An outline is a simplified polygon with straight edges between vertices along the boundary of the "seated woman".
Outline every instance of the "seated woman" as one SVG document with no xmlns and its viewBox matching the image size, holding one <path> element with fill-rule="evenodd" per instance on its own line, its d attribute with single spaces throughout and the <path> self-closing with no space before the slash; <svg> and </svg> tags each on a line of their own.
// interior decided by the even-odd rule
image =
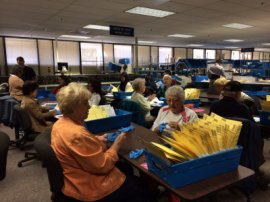
<svg viewBox="0 0 270 202">
<path fill-rule="evenodd" d="M 118 88 L 118 91 L 127 92 L 133 92 L 133 90 L 132 86 L 129 81 L 128 76 L 129 75 L 125 72 L 122 72 L 120 75 L 120 84 Z"/>
<path fill-rule="evenodd" d="M 152 127 L 152 130 L 158 133 L 160 130 L 160 124 L 167 123 L 169 128 L 175 129 L 179 130 L 181 125 L 184 123 L 192 122 L 198 118 L 197 114 L 192 110 L 186 107 L 184 107 L 185 97 L 185 93 L 183 89 L 179 86 L 175 85 L 176 86 L 169 87 L 166 92 L 165 95 L 168 106 L 165 106 L 160 109 L 157 117 Z"/>
<path fill-rule="evenodd" d="M 157 96 L 158 98 L 163 97 L 165 97 L 165 93 L 168 88 L 174 85 L 173 83 L 173 79 L 172 79 L 171 75 L 165 74 L 163 77 L 163 81 L 164 85 L 160 86 L 157 90 Z"/>
<path fill-rule="evenodd" d="M 106 104 L 103 91 L 102 92 L 101 83 L 99 80 L 95 79 L 92 79 L 89 81 L 88 88 L 91 93 L 91 98 L 89 100 L 89 104 L 90 106 L 95 105 L 101 105 Z"/>
<path fill-rule="evenodd" d="M 151 97 L 151 95 L 148 99 L 148 100 L 143 96 L 143 92 L 144 94 L 146 88 L 145 84 L 145 80 L 141 78 L 136 78 L 133 82 L 132 86 L 134 90 L 134 92 L 131 97 L 131 99 L 140 105 L 145 114 L 145 119 L 148 123 L 148 121 L 153 121 L 154 118 L 150 115 L 150 112 L 151 108 L 149 100 Z"/>
<path fill-rule="evenodd" d="M 21 101 L 23 97 L 22 87 L 23 87 L 24 82 L 21 77 L 22 77 L 23 73 L 23 68 L 19 67 L 20 66 L 16 66 L 13 68 L 8 81 L 9 85 L 9 90 L 10 96 L 14 97 L 16 100 Z"/>
<path fill-rule="evenodd" d="M 60 85 L 55 88 L 51 93 L 53 94 L 57 94 L 58 91 L 63 87 L 68 85 L 70 81 L 68 77 L 64 75 L 60 75 L 58 78 L 58 81 Z"/>
<path fill-rule="evenodd" d="M 225 85 L 223 89 L 223 98 L 220 100 L 216 101 L 212 103 L 210 109 L 210 113 L 213 112 L 223 117 L 236 117 L 248 119 L 254 121 L 252 115 L 244 104 L 239 103 L 239 100 L 241 96 L 242 88 L 241 83 L 237 81 L 230 81 L 225 84 Z"/>
<path fill-rule="evenodd" d="M 47 119 L 52 118 L 56 115 L 56 110 L 49 111 L 49 107 L 44 107 L 38 104 L 37 100 L 35 99 L 37 95 L 38 85 L 36 82 L 32 81 L 26 81 L 23 86 L 23 95 L 24 95 L 21 103 L 21 107 L 25 109 L 28 113 L 31 119 L 32 123 L 32 129 L 36 132 L 42 132 L 46 130 L 51 128 L 53 124 L 53 122 L 47 121 Z"/>
<path fill-rule="evenodd" d="M 106 147 L 107 135 L 96 136 L 90 133 L 84 126 L 84 119 L 87 118 L 90 107 L 88 101 L 92 95 L 87 88 L 77 83 L 70 83 L 69 85 L 61 89 L 57 95 L 57 99 L 60 110 L 64 115 L 54 124 L 51 135 L 51 145 L 63 169 L 64 179 L 64 185 L 62 191 L 66 195 L 82 201 L 100 201 L 104 202 L 115 201 L 147 201 L 147 191 L 143 183 L 136 177 L 132 175 L 125 175 L 115 166 L 119 158 L 117 153 L 124 141 L 126 134 L 121 132 L 109 149 Z"/>
</svg>

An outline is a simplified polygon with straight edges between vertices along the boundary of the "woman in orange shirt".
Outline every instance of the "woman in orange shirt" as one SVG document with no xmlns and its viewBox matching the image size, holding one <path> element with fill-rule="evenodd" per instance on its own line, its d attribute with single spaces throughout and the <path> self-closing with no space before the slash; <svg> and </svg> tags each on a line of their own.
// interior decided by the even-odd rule
<svg viewBox="0 0 270 202">
<path fill-rule="evenodd" d="M 53 125 L 51 140 L 51 145 L 63 169 L 64 179 L 63 193 L 68 196 L 83 201 L 100 201 L 104 202 L 115 201 L 119 202 L 130 201 L 148 201 L 147 191 L 143 183 L 135 177 L 131 175 L 126 175 L 119 170 L 115 165 L 119 159 L 117 153 L 123 143 L 126 133 L 121 133 L 108 150 L 105 144 L 107 135 L 95 136 L 88 131 L 84 126 L 84 121 L 88 115 L 88 111 L 90 107 L 88 101 L 91 95 L 87 88 L 77 83 L 71 83 L 67 86 L 62 88 L 57 94 L 57 99 L 60 110 L 64 116 Z"/>
</svg>

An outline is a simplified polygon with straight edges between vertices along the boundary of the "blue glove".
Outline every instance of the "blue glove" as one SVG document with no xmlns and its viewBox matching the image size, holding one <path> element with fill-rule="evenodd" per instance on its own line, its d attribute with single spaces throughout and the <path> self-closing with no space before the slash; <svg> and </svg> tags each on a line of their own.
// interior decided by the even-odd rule
<svg viewBox="0 0 270 202">
<path fill-rule="evenodd" d="M 168 123 L 161 123 L 159 126 L 159 132 L 161 133 L 165 130 Z"/>
<path fill-rule="evenodd" d="M 120 135 L 121 132 L 117 131 L 116 132 L 108 133 L 107 140 L 110 142 L 114 142 L 116 138 Z"/>
<path fill-rule="evenodd" d="M 135 159 L 142 155 L 144 153 L 144 149 L 136 149 L 134 150 L 129 153 L 129 157 L 132 159 Z"/>
<path fill-rule="evenodd" d="M 127 127 L 123 127 L 117 131 L 128 133 L 126 132 L 130 132 L 134 130 L 135 129 L 133 125 L 131 125 Z"/>
</svg>

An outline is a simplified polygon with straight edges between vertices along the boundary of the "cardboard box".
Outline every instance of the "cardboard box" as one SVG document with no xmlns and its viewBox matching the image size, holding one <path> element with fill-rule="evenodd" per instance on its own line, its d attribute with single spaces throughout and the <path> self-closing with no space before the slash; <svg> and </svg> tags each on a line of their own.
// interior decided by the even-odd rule
<svg viewBox="0 0 270 202">
<path fill-rule="evenodd" d="M 126 127 L 130 125 L 131 123 L 132 113 L 124 110 L 118 109 L 115 110 L 116 116 L 109 117 L 107 118 L 89 121 L 85 121 L 85 126 L 90 132 L 95 134 L 109 131 L 109 130 L 118 129 L 122 127 Z"/>
<path fill-rule="evenodd" d="M 167 183 L 174 188 L 178 188 L 201 180 L 214 176 L 237 169 L 241 155 L 242 147 L 237 147 L 237 148 L 224 151 L 192 160 L 181 163 L 170 165 L 163 160 L 150 153 L 147 151 L 145 152 L 146 158 L 147 163 L 149 171 L 154 173 L 161 178 Z"/>
</svg>

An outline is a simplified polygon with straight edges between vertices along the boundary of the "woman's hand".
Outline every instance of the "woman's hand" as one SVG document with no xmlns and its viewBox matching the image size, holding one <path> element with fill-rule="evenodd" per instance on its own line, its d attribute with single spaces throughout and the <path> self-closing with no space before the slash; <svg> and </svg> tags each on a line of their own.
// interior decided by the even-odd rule
<svg viewBox="0 0 270 202">
<path fill-rule="evenodd" d="M 180 128 L 178 122 L 174 122 L 172 121 L 167 124 L 171 127 L 170 128 L 178 130 L 180 130 Z"/>
<path fill-rule="evenodd" d="M 122 132 L 121 133 L 115 140 L 112 146 L 110 147 L 116 150 L 117 151 L 118 151 L 126 138 L 126 133 Z"/>
<path fill-rule="evenodd" d="M 151 94 L 153 95 L 149 95 L 147 100 L 150 101 L 152 101 L 156 96 L 156 94 Z"/>
<path fill-rule="evenodd" d="M 106 132 L 105 134 L 98 136 L 96 136 L 99 140 L 103 142 L 107 142 L 107 138 L 108 134 Z"/>
</svg>

